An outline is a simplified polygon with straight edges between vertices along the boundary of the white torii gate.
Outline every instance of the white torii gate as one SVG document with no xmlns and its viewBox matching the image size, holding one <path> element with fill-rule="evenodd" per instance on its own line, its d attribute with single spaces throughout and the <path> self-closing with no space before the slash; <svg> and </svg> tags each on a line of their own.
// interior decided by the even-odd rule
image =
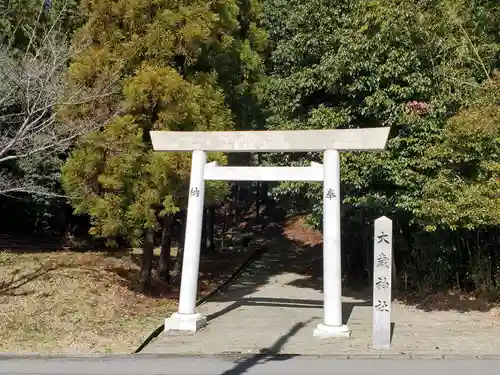
<svg viewBox="0 0 500 375">
<path fill-rule="evenodd" d="M 181 282 L 180 297 L 178 311 L 165 319 L 165 331 L 171 330 L 196 332 L 207 323 L 207 318 L 195 312 L 198 281 L 205 180 L 262 181 L 323 181 L 323 272 L 324 322 L 316 327 L 312 335 L 318 337 L 347 337 L 351 334 L 349 328 L 342 324 L 341 277 L 340 168 L 339 151 L 367 151 L 384 149 L 388 138 L 390 127 L 378 128 L 281 131 L 237 131 L 203 132 L 150 131 L 154 151 L 173 152 L 188 151 L 192 152 L 192 159 Z M 228 167 L 206 162 L 206 151 L 227 152 L 324 152 L 323 165 L 314 162 L 308 167 Z"/>
</svg>

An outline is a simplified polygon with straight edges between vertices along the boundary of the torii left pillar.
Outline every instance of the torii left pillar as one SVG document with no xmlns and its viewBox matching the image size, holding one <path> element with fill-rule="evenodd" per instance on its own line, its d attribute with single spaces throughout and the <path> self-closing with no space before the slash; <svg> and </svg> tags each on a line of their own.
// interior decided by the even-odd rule
<svg viewBox="0 0 500 375">
<path fill-rule="evenodd" d="M 205 183 L 204 178 L 204 169 L 206 162 L 206 155 L 205 151 L 195 149 L 192 153 L 191 169 L 185 239 L 181 279 L 181 285 L 178 311 L 165 319 L 165 331 L 179 331 L 196 332 L 207 323 L 207 318 L 195 312 L 197 296 L 200 253 L 204 200 Z"/>
</svg>

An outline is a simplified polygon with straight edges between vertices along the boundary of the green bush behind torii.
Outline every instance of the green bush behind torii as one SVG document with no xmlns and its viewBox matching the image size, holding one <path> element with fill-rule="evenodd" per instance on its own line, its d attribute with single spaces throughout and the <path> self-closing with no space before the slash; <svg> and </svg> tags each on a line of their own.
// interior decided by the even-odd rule
<svg viewBox="0 0 500 375">
<path fill-rule="evenodd" d="M 392 132 L 386 151 L 374 153 L 343 153 L 342 158 L 342 176 L 344 199 L 344 233 L 347 267 L 370 272 L 371 229 L 374 219 L 384 214 L 392 218 L 396 225 L 396 257 L 398 274 L 411 286 L 427 287 L 449 285 L 460 279 L 464 282 L 491 279 L 495 266 L 479 270 L 476 264 L 494 261 L 499 230 L 495 228 L 500 222 L 498 191 L 498 96 L 483 94 L 492 90 L 493 72 L 499 65 L 499 10 L 497 2 L 464 0 L 406 1 L 383 0 L 375 1 L 289 1 L 269 0 L 265 3 L 264 24 L 273 47 L 266 101 L 271 113 L 267 123 L 268 129 L 343 128 L 391 126 Z M 322 210 L 321 184 L 283 183 L 274 190 L 275 196 L 293 205 L 312 210 L 311 224 L 320 227 Z M 300 164 L 307 160 L 321 161 L 317 155 L 290 155 L 285 162 Z M 468 110 L 467 105 L 478 96 L 483 98 Z M 460 172 L 466 168 L 473 168 L 476 174 Z M 276 163 L 278 158 L 270 157 L 268 163 Z M 469 246 L 478 254 L 469 255 Z M 482 235 L 489 232 L 487 241 Z"/>
</svg>

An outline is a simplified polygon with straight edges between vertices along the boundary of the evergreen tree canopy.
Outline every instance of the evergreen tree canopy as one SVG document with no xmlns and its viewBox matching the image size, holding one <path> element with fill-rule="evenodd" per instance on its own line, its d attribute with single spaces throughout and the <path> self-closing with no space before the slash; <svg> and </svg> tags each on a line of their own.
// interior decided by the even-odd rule
<svg viewBox="0 0 500 375">
<path fill-rule="evenodd" d="M 82 107 L 67 116 L 84 118 L 91 111 L 99 111 L 105 116 L 112 116 L 112 120 L 99 131 L 83 139 L 71 155 L 63 169 L 63 182 L 77 213 L 90 213 L 93 220 L 93 234 L 109 238 L 124 236 L 134 243 L 140 242 L 145 229 L 155 228 L 159 216 L 174 213 L 186 204 L 190 155 L 182 154 L 158 154 L 151 149 L 149 130 L 215 131 L 258 126 L 259 117 L 252 113 L 252 107 L 258 106 L 263 65 L 261 54 L 266 48 L 266 36 L 257 26 L 260 15 L 256 2 L 217 1 L 99 0 L 87 0 L 82 3 L 88 15 L 88 21 L 77 34 L 74 43 L 86 46 L 82 53 L 75 57 L 70 67 L 70 72 L 73 79 L 91 86 L 115 76 L 121 88 L 120 93 L 100 102 L 98 108 Z M 226 196 L 228 184 L 215 182 L 207 185 L 207 200 L 213 201 Z M 226 157 L 221 154 L 210 154 L 209 159 L 224 163 Z"/>
</svg>

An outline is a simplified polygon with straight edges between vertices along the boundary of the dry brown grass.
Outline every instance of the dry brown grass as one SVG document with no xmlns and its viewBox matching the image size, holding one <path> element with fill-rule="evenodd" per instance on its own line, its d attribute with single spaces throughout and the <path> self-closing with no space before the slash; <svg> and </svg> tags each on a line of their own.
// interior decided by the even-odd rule
<svg viewBox="0 0 500 375">
<path fill-rule="evenodd" d="M 0 252 L 0 351 L 14 353 L 32 352 L 43 353 L 130 353 L 138 347 L 150 332 L 162 324 L 163 318 L 177 307 L 178 288 L 170 288 L 156 281 L 152 295 L 145 295 L 135 291 L 134 281 L 139 270 L 138 255 L 129 253 L 108 254 L 98 252 L 80 253 L 68 252 L 18 253 Z M 201 261 L 201 293 L 206 293 L 227 276 L 242 262 L 245 254 L 240 252 L 231 257 L 222 254 L 215 258 L 222 258 L 222 263 L 213 258 L 208 262 Z"/>
</svg>

